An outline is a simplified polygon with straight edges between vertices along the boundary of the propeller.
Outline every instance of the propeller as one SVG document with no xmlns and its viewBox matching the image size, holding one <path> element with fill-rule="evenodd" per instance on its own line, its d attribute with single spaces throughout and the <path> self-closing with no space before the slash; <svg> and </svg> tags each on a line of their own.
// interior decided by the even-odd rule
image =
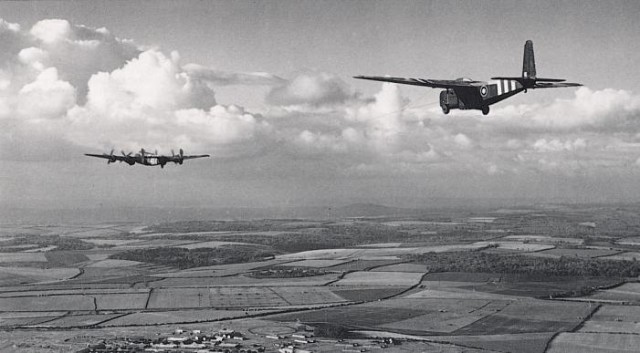
<svg viewBox="0 0 640 353">
<path fill-rule="evenodd" d="M 179 151 L 180 155 L 179 164 L 181 165 L 183 164 L 184 156 L 184 152 L 182 148 L 181 147 Z"/>
<path fill-rule="evenodd" d="M 114 150 L 113 148 L 110 152 L 108 162 L 107 160 L 107 164 L 110 164 L 115 162 L 116 160 L 114 156 Z"/>
</svg>

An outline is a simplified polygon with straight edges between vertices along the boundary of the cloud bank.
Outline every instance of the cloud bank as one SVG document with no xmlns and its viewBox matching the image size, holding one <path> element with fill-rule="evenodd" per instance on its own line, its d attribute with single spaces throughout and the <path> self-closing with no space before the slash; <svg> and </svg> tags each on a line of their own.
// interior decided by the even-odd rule
<svg viewBox="0 0 640 353">
<path fill-rule="evenodd" d="M 266 155 L 281 166 L 264 167 L 276 176 L 307 167 L 337 178 L 350 178 L 410 176 L 442 178 L 468 176 L 483 178 L 511 177 L 530 180 L 541 175 L 568 177 L 603 174 L 601 170 L 638 173 L 640 155 L 640 96 L 632 92 L 614 89 L 593 90 L 586 87 L 578 88 L 572 97 L 522 105 L 498 104 L 488 117 L 472 112 L 456 112 L 444 117 L 436 104 L 417 106 L 402 95 L 401 88 L 393 84 L 382 84 L 378 93 L 370 97 L 363 96 L 347 81 L 329 72 L 303 71 L 283 77 L 268 73 L 226 72 L 193 63 L 184 63 L 179 54 L 142 46 L 132 40 L 119 38 L 107 29 L 76 25 L 60 19 L 38 21 L 30 30 L 0 19 L 0 144 L 4 158 L 47 159 L 62 149 L 74 148 L 89 151 L 136 150 L 142 147 L 164 151 L 180 148 L 197 153 L 210 153 L 219 158 L 262 158 Z M 253 112 L 232 102 L 217 102 L 215 91 L 229 85 L 267 88 L 263 108 Z"/>
</svg>

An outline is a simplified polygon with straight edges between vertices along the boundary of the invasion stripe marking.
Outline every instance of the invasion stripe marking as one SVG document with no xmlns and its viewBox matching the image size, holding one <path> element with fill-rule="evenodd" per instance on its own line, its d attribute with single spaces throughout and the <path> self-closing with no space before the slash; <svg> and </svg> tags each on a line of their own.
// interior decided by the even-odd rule
<svg viewBox="0 0 640 353">
<path fill-rule="evenodd" d="M 516 88 L 516 81 L 514 80 L 515 81 L 511 81 L 512 90 L 514 90 L 515 92 Z"/>
<path fill-rule="evenodd" d="M 497 87 L 497 94 L 500 95 L 502 94 L 502 91 L 501 82 L 502 81 L 498 80 L 496 85 Z"/>
</svg>

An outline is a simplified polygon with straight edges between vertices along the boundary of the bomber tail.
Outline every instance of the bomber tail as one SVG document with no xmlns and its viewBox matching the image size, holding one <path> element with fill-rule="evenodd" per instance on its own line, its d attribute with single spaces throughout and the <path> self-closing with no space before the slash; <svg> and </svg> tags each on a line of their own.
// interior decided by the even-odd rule
<svg viewBox="0 0 640 353">
<path fill-rule="evenodd" d="M 530 79 L 536 81 L 536 73 L 534 53 L 533 47 L 533 43 L 531 40 L 527 40 L 524 47 L 523 68 L 522 74 L 522 78 L 526 80 Z"/>
</svg>

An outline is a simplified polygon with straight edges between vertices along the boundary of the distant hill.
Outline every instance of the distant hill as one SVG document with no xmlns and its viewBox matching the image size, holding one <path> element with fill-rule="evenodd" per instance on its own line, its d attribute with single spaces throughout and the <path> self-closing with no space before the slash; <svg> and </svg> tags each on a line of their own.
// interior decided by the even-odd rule
<svg viewBox="0 0 640 353">
<path fill-rule="evenodd" d="M 420 213 L 420 210 L 415 209 L 392 207 L 377 204 L 367 203 L 356 203 L 350 205 L 329 209 L 331 214 L 336 217 L 369 217 L 392 216 L 405 216 L 414 215 Z"/>
<path fill-rule="evenodd" d="M 323 206 L 301 207 L 288 206 L 282 207 L 172 207 L 107 207 L 64 209 L 30 209 L 12 208 L 5 205 L 0 207 L 0 224 L 90 224 L 110 222 L 123 222 L 150 223 L 197 220 L 229 220 L 274 219 L 317 219 L 365 217 L 409 217 L 435 213 L 433 211 L 449 212 L 453 209 L 458 211 L 465 210 L 471 212 L 493 210 L 506 206 L 493 200 L 473 200 L 465 201 L 453 199 L 432 199 L 412 208 L 393 207 L 372 203 L 357 203 L 341 206 Z M 527 206 L 520 206 L 515 209 L 531 208 Z"/>
<path fill-rule="evenodd" d="M 318 219 L 352 217 L 408 216 L 418 214 L 418 209 L 399 208 L 367 203 L 358 203 L 345 206 L 335 207 L 293 207 L 251 208 L 113 208 L 109 207 L 73 209 L 3 209 L 0 213 L 0 223 L 5 224 L 85 224 L 109 222 L 128 222 L 151 223 L 173 221 L 206 220 L 264 219 L 271 218 L 287 219 L 306 218 Z"/>
</svg>

